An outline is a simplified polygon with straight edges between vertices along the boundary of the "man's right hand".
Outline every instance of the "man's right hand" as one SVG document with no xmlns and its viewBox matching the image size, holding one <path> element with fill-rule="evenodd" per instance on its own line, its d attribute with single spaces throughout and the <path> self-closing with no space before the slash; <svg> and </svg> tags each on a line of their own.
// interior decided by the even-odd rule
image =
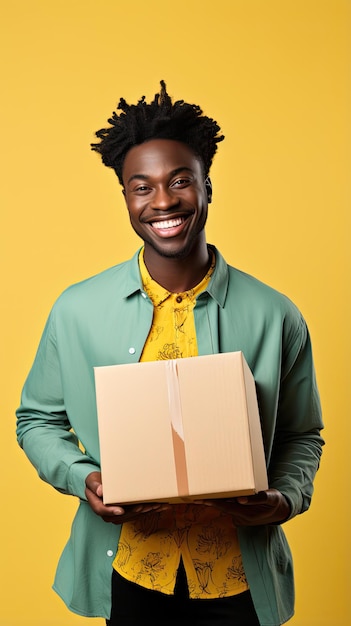
<svg viewBox="0 0 351 626">
<path fill-rule="evenodd" d="M 101 477 L 101 473 L 96 471 L 89 474 L 86 479 L 86 487 L 85 492 L 88 502 L 94 513 L 101 517 L 106 522 L 117 524 L 121 524 L 132 520 L 143 514 L 154 512 L 159 512 L 167 509 L 171 506 L 166 503 L 140 503 L 131 505 L 103 504 L 103 489 Z"/>
</svg>

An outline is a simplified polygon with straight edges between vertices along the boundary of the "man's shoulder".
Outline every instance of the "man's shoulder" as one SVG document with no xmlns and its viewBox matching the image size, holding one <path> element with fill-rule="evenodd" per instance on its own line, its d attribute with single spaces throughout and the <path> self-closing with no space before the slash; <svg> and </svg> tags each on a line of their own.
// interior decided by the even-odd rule
<svg viewBox="0 0 351 626">
<path fill-rule="evenodd" d="M 249 306 L 255 307 L 259 306 L 269 311 L 278 310 L 283 314 L 288 313 L 299 316 L 301 315 L 296 305 L 286 294 L 255 276 L 230 265 L 228 265 L 229 278 L 228 293 L 229 300 L 233 299 L 237 301 L 238 297 L 246 301 Z"/>
<path fill-rule="evenodd" d="M 66 288 L 57 299 L 55 303 L 54 308 L 61 310 L 78 306 L 78 307 L 91 306 L 97 305 L 103 301 L 124 297 L 133 291 L 138 285 L 139 277 L 138 273 L 137 252 L 131 259 L 121 262 L 83 280 L 73 284 Z"/>
<path fill-rule="evenodd" d="M 236 283 L 239 287 L 239 285 L 244 288 L 258 292 L 267 293 L 271 295 L 275 295 L 278 297 L 285 297 L 283 293 L 279 291 L 267 282 L 264 281 L 256 276 L 229 264 L 227 266 L 228 268 L 230 279 Z"/>
</svg>

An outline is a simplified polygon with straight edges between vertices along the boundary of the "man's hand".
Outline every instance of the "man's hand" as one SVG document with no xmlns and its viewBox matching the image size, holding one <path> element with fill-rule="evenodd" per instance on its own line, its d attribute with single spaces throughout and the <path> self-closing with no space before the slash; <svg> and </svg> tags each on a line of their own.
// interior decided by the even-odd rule
<svg viewBox="0 0 351 626">
<path fill-rule="evenodd" d="M 167 509 L 170 505 L 163 503 L 150 503 L 130 505 L 122 505 L 111 504 L 105 505 L 102 500 L 103 490 L 101 476 L 101 472 L 92 472 L 87 476 L 85 493 L 89 504 L 93 511 L 106 522 L 117 524 L 121 524 L 134 519 L 140 515 L 152 512 L 159 512 Z"/>
<path fill-rule="evenodd" d="M 235 526 L 252 526 L 284 522 L 290 516 L 290 505 L 282 493 L 275 489 L 269 489 L 250 496 L 242 496 L 226 500 L 224 499 L 200 500 L 201 504 L 216 507 L 225 512 L 232 515 Z"/>
</svg>

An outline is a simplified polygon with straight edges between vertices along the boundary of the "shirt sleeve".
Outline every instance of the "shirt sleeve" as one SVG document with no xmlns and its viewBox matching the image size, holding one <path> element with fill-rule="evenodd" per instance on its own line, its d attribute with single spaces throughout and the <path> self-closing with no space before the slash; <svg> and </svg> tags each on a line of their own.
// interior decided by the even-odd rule
<svg viewBox="0 0 351 626">
<path fill-rule="evenodd" d="M 284 342 L 280 388 L 275 433 L 271 457 L 268 468 L 269 481 L 270 487 L 276 488 L 284 494 L 291 506 L 291 517 L 303 512 L 309 508 L 310 503 L 313 492 L 313 482 L 318 469 L 324 441 L 319 433 L 323 427 L 320 402 L 315 375 L 310 338 L 305 322 L 301 316 L 298 326 L 289 327 L 287 322 L 284 331 Z"/>
<path fill-rule="evenodd" d="M 91 471 L 99 471 L 99 465 L 80 448 L 77 436 L 73 431 L 66 413 L 61 377 L 59 356 L 56 343 L 54 327 L 54 313 L 52 312 L 45 327 L 34 362 L 24 386 L 21 397 L 21 403 L 16 412 L 17 420 L 17 438 L 18 442 L 31 462 L 37 470 L 40 477 L 61 492 L 85 499 L 85 478 Z"/>
</svg>

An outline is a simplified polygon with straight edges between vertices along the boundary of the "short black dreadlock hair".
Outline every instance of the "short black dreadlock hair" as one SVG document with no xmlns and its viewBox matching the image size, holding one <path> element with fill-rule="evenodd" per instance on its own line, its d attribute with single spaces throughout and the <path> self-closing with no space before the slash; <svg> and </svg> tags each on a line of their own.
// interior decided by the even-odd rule
<svg viewBox="0 0 351 626">
<path fill-rule="evenodd" d="M 112 126 L 98 130 L 95 136 L 100 139 L 100 143 L 91 143 L 91 149 L 101 154 L 103 163 L 107 166 L 113 168 L 122 186 L 123 185 L 122 172 L 124 160 L 127 153 L 133 146 L 138 145 L 152 139 L 173 139 L 187 144 L 202 160 L 204 171 L 204 176 L 207 177 L 217 148 L 217 143 L 223 140 L 224 136 L 219 134 L 220 128 L 216 121 L 206 116 L 198 105 L 185 103 L 182 99 L 173 103 L 166 90 L 165 83 L 162 79 L 160 93 L 155 94 L 154 100 L 149 104 L 145 102 L 145 95 L 140 99 L 136 105 L 129 105 L 122 97 L 116 109 L 122 111 L 119 115 L 115 110 L 108 122 Z"/>
</svg>

